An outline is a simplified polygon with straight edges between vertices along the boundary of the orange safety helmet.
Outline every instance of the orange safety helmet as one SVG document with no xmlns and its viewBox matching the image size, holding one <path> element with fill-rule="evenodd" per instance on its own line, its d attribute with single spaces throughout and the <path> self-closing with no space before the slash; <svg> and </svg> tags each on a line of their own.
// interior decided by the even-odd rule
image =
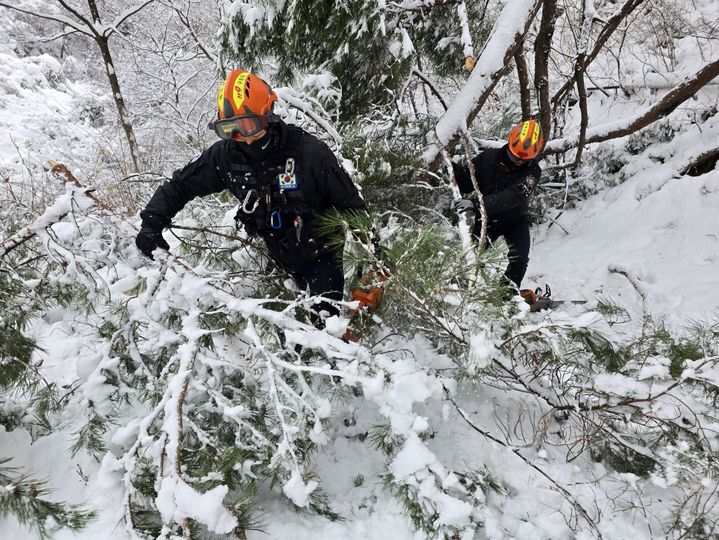
<svg viewBox="0 0 719 540">
<path fill-rule="evenodd" d="M 243 115 L 252 115 L 263 117 L 270 115 L 278 96 L 264 80 L 242 69 L 235 69 L 230 72 L 220 87 L 217 97 L 218 120 L 223 120 Z"/>
<path fill-rule="evenodd" d="M 522 160 L 528 160 L 536 157 L 543 150 L 544 142 L 540 126 L 535 120 L 526 120 L 517 125 L 511 130 L 508 140 L 508 146 L 509 150 L 513 156 Z"/>
</svg>

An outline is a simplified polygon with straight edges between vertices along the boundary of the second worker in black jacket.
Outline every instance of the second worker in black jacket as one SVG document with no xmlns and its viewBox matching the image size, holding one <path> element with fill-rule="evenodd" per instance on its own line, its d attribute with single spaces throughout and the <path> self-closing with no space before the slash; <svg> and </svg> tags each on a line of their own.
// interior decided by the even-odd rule
<svg viewBox="0 0 719 540">
<path fill-rule="evenodd" d="M 277 96 L 266 82 L 245 70 L 232 70 L 221 86 L 218 95 L 218 120 L 211 125 L 221 139 L 180 170 L 175 172 L 171 180 L 160 186 L 141 213 L 142 227 L 136 241 L 138 248 L 150 258 L 157 247 L 168 249 L 161 230 L 170 225 L 171 220 L 192 198 L 228 190 L 241 202 L 237 217 L 249 235 L 258 235 L 263 239 L 273 260 L 292 275 L 300 287 L 309 289 L 310 293 L 336 300 L 342 300 L 344 281 L 341 255 L 329 249 L 325 240 L 317 232 L 316 216 L 324 211 L 365 208 L 365 203 L 351 179 L 327 145 L 298 127 L 285 124 L 272 112 Z M 317 311 L 339 312 L 331 303 L 323 302 L 312 307 Z"/>
<path fill-rule="evenodd" d="M 535 158 L 540 153 L 543 146 L 543 139 L 539 125 L 533 119 L 520 123 L 511 130 L 508 143 L 500 149 L 487 149 L 472 160 L 472 164 L 488 216 L 487 233 L 491 242 L 503 236 L 509 248 L 509 262 L 505 274 L 506 278 L 519 289 L 528 265 L 530 244 L 529 207 L 529 197 L 538 183 L 541 175 L 541 170 Z M 454 207 L 460 214 L 472 210 L 475 214 L 474 235 L 480 236 L 482 220 L 476 199 L 462 199 L 454 202 Z M 455 164 L 455 176 L 461 193 L 472 193 L 474 189 L 468 167 Z"/>
</svg>

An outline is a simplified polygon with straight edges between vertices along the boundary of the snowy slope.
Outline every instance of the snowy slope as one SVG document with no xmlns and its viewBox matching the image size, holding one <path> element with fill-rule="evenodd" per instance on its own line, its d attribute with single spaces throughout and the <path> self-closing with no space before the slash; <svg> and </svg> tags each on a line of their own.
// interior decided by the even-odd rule
<svg viewBox="0 0 719 540">
<path fill-rule="evenodd" d="M 717 310 L 719 302 L 719 169 L 700 176 L 680 175 L 688 163 L 705 149 L 719 145 L 719 120 L 715 116 L 702 125 L 689 125 L 666 142 L 656 142 L 637 155 L 629 155 L 621 148 L 626 139 L 613 143 L 615 156 L 627 162 L 617 174 L 627 181 L 578 203 L 577 207 L 565 211 L 557 222 L 561 227 L 544 225 L 536 230 L 526 282 L 541 285 L 546 281 L 551 284 L 558 298 L 590 299 L 600 296 L 609 297 L 632 312 L 638 321 L 643 312 L 676 327 L 684 325 L 692 319 L 704 320 Z M 625 275 L 609 271 L 613 268 L 623 271 L 636 280 L 636 288 Z M 717 99 L 714 91 L 706 100 Z M 592 179 L 592 170 L 584 173 Z"/>
<path fill-rule="evenodd" d="M 10 46 L 0 43 L 0 168 L 10 174 L 36 174 L 38 169 L 50 159 L 54 159 L 85 171 L 90 172 L 97 146 L 109 149 L 113 146 L 100 129 L 110 103 L 107 96 L 94 97 L 99 94 L 94 84 L 69 80 L 66 73 L 74 71 L 72 58 L 62 62 L 48 55 L 18 57 Z"/>
</svg>

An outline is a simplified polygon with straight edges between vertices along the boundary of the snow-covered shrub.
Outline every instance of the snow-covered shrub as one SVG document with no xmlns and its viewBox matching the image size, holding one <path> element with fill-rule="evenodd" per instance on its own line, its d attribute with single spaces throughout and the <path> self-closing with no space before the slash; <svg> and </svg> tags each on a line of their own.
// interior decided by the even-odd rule
<svg viewBox="0 0 719 540">
<path fill-rule="evenodd" d="M 632 155 L 637 155 L 653 145 L 664 142 L 671 141 L 679 130 L 679 126 L 676 123 L 669 120 L 663 120 L 655 123 L 648 127 L 630 135 L 627 139 L 625 146 L 626 151 Z"/>
<path fill-rule="evenodd" d="M 443 196 L 448 202 L 449 190 L 438 189 L 428 178 L 423 178 L 416 150 L 418 142 L 416 133 L 421 132 L 416 125 L 395 126 L 390 144 L 381 144 L 377 142 L 379 133 L 363 133 L 357 128 L 345 138 L 343 153 L 347 158 L 352 160 L 356 168 L 356 180 L 362 187 L 364 197 L 370 207 L 379 212 L 389 208 L 416 216 L 423 214 L 426 219 L 435 220 L 427 210 L 436 208 Z"/>
<path fill-rule="evenodd" d="M 334 519 L 342 517 L 322 487 L 314 462 L 335 436 L 340 395 L 381 420 L 365 438 L 387 457 L 382 480 L 403 505 L 413 523 L 431 537 L 474 534 L 481 526 L 504 531 L 506 526 L 494 511 L 512 503 L 518 488 L 511 476 L 491 465 L 497 447 L 519 467 L 539 472 L 557 492 L 555 503 L 577 517 L 571 530 L 600 531 L 603 523 L 586 502 L 589 487 L 568 486 L 529 454 L 561 448 L 569 459 L 602 465 L 613 480 L 625 480 L 681 497 L 681 511 L 665 506 L 655 511 L 656 524 L 678 531 L 710 530 L 717 514 L 715 495 L 705 485 L 712 476 L 714 437 L 707 429 L 715 422 L 717 327 L 704 327 L 681 339 L 661 330 L 630 340 L 615 331 L 623 319 L 607 308 L 575 317 L 558 312 L 545 317 L 530 314 L 524 302 L 507 299 L 500 277 L 504 262 L 501 250 L 476 254 L 477 264 L 466 263 L 456 233 L 442 224 L 423 224 L 403 213 L 333 218 L 328 221 L 353 245 L 348 259 L 386 276 L 384 305 L 368 325 L 359 344 L 341 341 L 347 319 L 332 320 L 324 332 L 307 324 L 307 308 L 314 300 L 286 291 L 282 274 L 266 274 L 264 262 L 250 257 L 256 251 L 231 230 L 232 202 L 222 197 L 190 206 L 172 250 L 182 257 L 162 256 L 154 263 L 143 262 L 132 245 L 133 229 L 124 217 L 99 210 L 72 214 L 72 222 L 48 223 L 3 259 L 6 266 L 24 274 L 24 288 L 9 284 L 3 289 L 31 298 L 16 305 L 61 308 L 65 315 L 54 320 L 60 329 L 83 328 L 82 339 L 71 349 L 77 358 L 77 389 L 66 397 L 65 405 L 85 411 L 70 427 L 76 434 L 75 452 L 85 450 L 102 460 L 101 471 L 123 490 L 125 525 L 134 534 L 218 534 L 260 526 L 252 505 L 261 486 L 269 485 L 295 505 Z M 499 424 L 488 425 L 462 407 L 466 387 L 484 395 L 496 391 L 525 400 L 520 410 L 499 404 Z M 450 417 L 496 449 L 477 450 L 467 464 L 443 455 L 442 444 Z M 53 409 L 45 409 L 48 430 L 54 429 Z M 27 288 L 34 275 L 44 286 Z M 18 265 L 35 253 L 32 265 Z"/>
</svg>

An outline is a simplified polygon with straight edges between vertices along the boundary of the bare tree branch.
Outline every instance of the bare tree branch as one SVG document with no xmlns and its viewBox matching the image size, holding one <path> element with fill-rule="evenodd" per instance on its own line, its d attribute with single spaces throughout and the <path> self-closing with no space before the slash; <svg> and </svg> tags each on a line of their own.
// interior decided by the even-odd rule
<svg viewBox="0 0 719 540">
<path fill-rule="evenodd" d="M 15 11 L 30 15 L 35 17 L 54 21 L 70 27 L 76 31 L 88 36 L 93 37 L 95 36 L 86 29 L 79 26 L 72 20 L 61 16 L 52 15 L 45 13 L 39 13 L 23 9 L 13 5 L 4 2 L 0 2 L 0 7 L 4 7 Z"/>
<path fill-rule="evenodd" d="M 66 2 L 63 0 L 56 0 L 63 8 L 74 16 L 86 26 L 92 34 L 94 36 L 100 36 L 95 27 L 93 23 L 87 18 Z"/>
<path fill-rule="evenodd" d="M 46 43 L 50 42 L 72 35 L 76 34 L 80 31 L 73 29 L 66 32 L 62 32 L 58 34 L 48 37 L 35 40 L 31 40 L 29 41 L 40 43 Z M 62 53 L 61 56 L 62 58 Z"/>
<path fill-rule="evenodd" d="M 172 3 L 169 3 L 170 7 L 177 13 L 180 21 L 188 30 L 193 39 L 200 50 L 212 63 L 217 63 L 218 57 L 203 44 L 196 33 L 194 28 L 187 14 L 185 13 Z"/>
<path fill-rule="evenodd" d="M 416 76 L 426 84 L 435 96 L 440 102 L 446 112 L 448 107 L 444 98 L 429 78 L 417 69 L 413 69 L 412 74 Z"/>
<path fill-rule="evenodd" d="M 106 35 L 109 37 L 123 22 L 143 9 L 147 6 L 156 0 L 146 0 L 134 8 L 131 8 L 119 16 L 111 25 L 110 29 Z"/>
<path fill-rule="evenodd" d="M 691 97 L 699 90 L 719 75 L 719 58 L 708 63 L 684 82 L 678 85 L 655 104 L 641 112 L 627 119 L 602 125 L 592 129 L 587 129 L 586 144 L 609 140 L 631 134 L 668 115 L 678 106 Z M 579 135 L 552 140 L 547 144 L 544 153 L 549 154 L 565 151 L 578 145 L 579 141 Z"/>
<path fill-rule="evenodd" d="M 597 56 L 607 41 L 625 19 L 630 14 L 644 2 L 644 0 L 628 0 L 607 22 L 600 32 L 593 48 L 591 52 L 584 57 L 579 67 L 580 72 L 584 72 L 591 63 Z M 552 105 L 556 108 L 558 103 L 566 98 L 573 85 L 575 84 L 575 77 L 578 72 L 576 68 L 570 77 L 554 95 L 551 100 Z"/>
</svg>

